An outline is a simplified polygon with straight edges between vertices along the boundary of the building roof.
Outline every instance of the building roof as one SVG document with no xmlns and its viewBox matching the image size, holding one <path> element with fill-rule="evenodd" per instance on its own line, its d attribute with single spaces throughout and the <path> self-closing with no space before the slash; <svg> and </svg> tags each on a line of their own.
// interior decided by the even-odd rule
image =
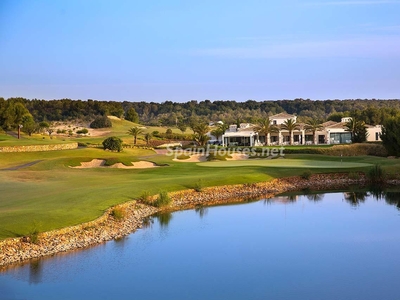
<svg viewBox="0 0 400 300">
<path fill-rule="evenodd" d="M 325 126 L 325 128 L 340 128 L 344 129 L 345 128 L 345 124 L 347 123 L 344 122 L 338 122 L 340 123 L 336 123 L 334 124 L 329 126 Z"/>
<path fill-rule="evenodd" d="M 276 114 L 270 117 L 271 121 L 273 119 L 290 119 L 294 117 L 295 117 L 295 115 L 287 114 L 289 113 L 281 112 L 283 113 Z"/>
<path fill-rule="evenodd" d="M 321 124 L 323 127 L 327 127 L 335 124 L 338 122 L 332 121 L 328 121 Z"/>
</svg>

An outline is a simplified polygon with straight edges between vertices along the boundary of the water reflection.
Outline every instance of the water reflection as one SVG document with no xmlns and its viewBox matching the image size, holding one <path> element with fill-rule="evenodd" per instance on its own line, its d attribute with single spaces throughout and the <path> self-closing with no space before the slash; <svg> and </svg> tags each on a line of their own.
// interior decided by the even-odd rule
<svg viewBox="0 0 400 300">
<path fill-rule="evenodd" d="M 208 210 L 208 208 L 204 206 L 199 206 L 195 208 L 195 212 L 199 214 L 198 215 L 201 217 L 199 218 L 203 218 L 206 214 L 207 216 Z"/>
<path fill-rule="evenodd" d="M 352 192 L 347 192 L 343 193 L 344 197 L 344 198 L 350 205 L 355 207 L 359 205 L 361 204 L 359 203 L 364 203 L 366 198 L 368 197 L 368 192 L 360 191 L 350 191 Z"/>
<path fill-rule="evenodd" d="M 158 221 L 161 228 L 167 228 L 173 217 L 173 214 L 170 212 L 166 212 L 168 213 L 160 213 L 155 215 L 155 217 Z"/>
<path fill-rule="evenodd" d="M 29 265 L 29 283 L 32 284 L 38 284 L 42 282 L 43 272 L 43 265 L 41 259 L 35 259 L 37 260 L 32 260 Z"/>
<path fill-rule="evenodd" d="M 386 192 L 385 195 L 385 200 L 387 204 L 393 205 L 396 206 L 400 211 L 400 193 L 398 192 Z"/>
</svg>

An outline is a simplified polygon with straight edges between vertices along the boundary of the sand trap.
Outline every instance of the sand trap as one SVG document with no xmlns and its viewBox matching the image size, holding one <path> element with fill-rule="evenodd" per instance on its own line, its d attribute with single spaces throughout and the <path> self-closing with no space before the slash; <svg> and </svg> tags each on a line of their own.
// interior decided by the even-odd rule
<svg viewBox="0 0 400 300">
<path fill-rule="evenodd" d="M 125 166 L 125 165 L 121 163 L 117 163 L 111 166 L 110 167 L 110 168 L 114 168 L 131 169 L 142 169 L 158 167 L 160 167 L 151 162 L 145 161 L 140 161 L 136 162 L 132 162 L 133 164 L 133 166 Z"/>
<path fill-rule="evenodd" d="M 227 158 L 227 160 L 244 160 L 249 158 L 250 157 L 246 154 L 236 153 L 231 154 L 229 155 L 233 158 Z"/>
<path fill-rule="evenodd" d="M 174 158 L 173 161 L 182 162 L 203 162 L 207 161 L 207 157 L 205 155 L 199 154 L 195 154 L 197 155 L 191 155 L 190 158 L 186 159 L 180 159 Z M 233 158 L 227 158 L 227 160 L 245 160 L 249 158 L 248 154 L 234 153 L 229 155 Z"/>
<path fill-rule="evenodd" d="M 94 159 L 92 161 L 88 162 L 81 162 L 81 166 L 71 167 L 74 168 L 110 168 L 131 169 L 142 169 L 160 167 L 155 164 L 156 163 L 145 161 L 132 162 L 133 166 L 125 166 L 125 165 L 121 163 L 117 163 L 111 166 L 104 166 L 106 160 Z"/>
<path fill-rule="evenodd" d="M 203 162 L 207 161 L 207 159 L 205 155 L 200 154 L 196 154 L 196 155 L 189 156 L 191 157 L 187 159 L 180 159 L 174 158 L 173 161 L 182 162 Z"/>
<path fill-rule="evenodd" d="M 82 165 L 78 166 L 72 168 L 95 168 L 104 166 L 105 160 L 95 159 L 91 160 L 93 161 L 87 162 L 81 162 L 81 164 Z"/>
</svg>

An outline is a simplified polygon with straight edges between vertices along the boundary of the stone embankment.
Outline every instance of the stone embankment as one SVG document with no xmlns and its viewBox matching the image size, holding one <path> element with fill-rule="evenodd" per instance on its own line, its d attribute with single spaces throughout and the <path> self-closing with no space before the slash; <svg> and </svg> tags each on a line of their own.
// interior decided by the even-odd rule
<svg viewBox="0 0 400 300">
<path fill-rule="evenodd" d="M 124 236 L 140 228 L 148 217 L 158 212 L 182 210 L 202 206 L 237 202 L 241 202 L 251 199 L 271 198 L 277 194 L 288 191 L 298 191 L 304 189 L 318 190 L 335 189 L 344 189 L 352 185 L 357 185 L 361 186 L 366 184 L 365 178 L 361 176 L 357 179 L 350 179 L 347 174 L 329 174 L 325 175 L 313 175 L 308 179 L 293 177 L 258 183 L 211 187 L 203 189 L 199 192 L 192 190 L 187 190 L 170 193 L 172 202 L 168 207 L 157 208 L 132 201 L 107 210 L 102 216 L 94 221 L 71 227 L 38 234 L 38 242 L 33 243 L 31 237 L 11 238 L 0 242 L 0 267 L 32 258 L 37 258 L 86 247 Z M 124 217 L 119 220 L 112 216 L 115 208 L 122 210 Z"/>
<path fill-rule="evenodd" d="M 34 152 L 47 151 L 60 150 L 64 150 L 77 149 L 78 147 L 78 143 L 72 142 L 74 143 L 57 144 L 41 145 L 30 145 L 10 146 L 6 146 L 0 147 L 0 152 Z"/>
</svg>

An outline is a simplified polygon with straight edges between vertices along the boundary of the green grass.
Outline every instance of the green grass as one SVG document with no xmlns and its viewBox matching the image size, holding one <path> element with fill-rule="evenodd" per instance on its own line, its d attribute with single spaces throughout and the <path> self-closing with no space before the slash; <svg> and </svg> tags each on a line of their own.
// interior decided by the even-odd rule
<svg viewBox="0 0 400 300">
<path fill-rule="evenodd" d="M 367 163 L 349 162 L 343 162 L 319 160 L 293 159 L 262 159 L 258 160 L 252 159 L 254 160 L 247 160 L 225 161 L 218 161 L 198 163 L 199 166 L 204 167 L 234 167 L 255 166 L 259 166 L 273 168 L 306 168 L 333 169 L 356 168 L 369 167 L 372 165 Z"/>
<path fill-rule="evenodd" d="M 100 216 L 108 208 L 124 202 L 140 198 L 144 193 L 154 195 L 162 191 L 173 191 L 193 188 L 201 180 L 203 187 L 209 186 L 252 183 L 271 180 L 275 178 L 300 175 L 307 169 L 312 173 L 341 172 L 367 172 L 373 164 L 380 164 L 388 174 L 398 174 L 400 169 L 400 161 L 368 156 L 348 157 L 338 157 L 319 155 L 286 155 L 285 159 L 267 160 L 226 161 L 196 163 L 173 162 L 171 157 L 156 155 L 154 151 L 141 149 L 125 149 L 120 153 L 110 152 L 94 148 L 80 148 L 82 149 L 44 152 L 0 153 L 0 170 L 38 160 L 42 160 L 33 166 L 15 171 L 0 171 L 0 239 L 30 234 L 32 230 L 32 221 L 41 224 L 40 231 L 45 231 L 90 221 Z M 82 162 L 88 162 L 95 158 L 104 159 L 110 162 L 121 162 L 128 165 L 131 161 L 146 160 L 168 166 L 149 169 L 109 169 L 105 168 L 85 169 L 74 169 L 69 166 L 77 166 Z M 124 132 L 134 123 L 126 121 L 114 121 L 113 134 L 133 139 Z M 76 139 L 80 141 L 95 141 L 91 137 Z"/>
</svg>

